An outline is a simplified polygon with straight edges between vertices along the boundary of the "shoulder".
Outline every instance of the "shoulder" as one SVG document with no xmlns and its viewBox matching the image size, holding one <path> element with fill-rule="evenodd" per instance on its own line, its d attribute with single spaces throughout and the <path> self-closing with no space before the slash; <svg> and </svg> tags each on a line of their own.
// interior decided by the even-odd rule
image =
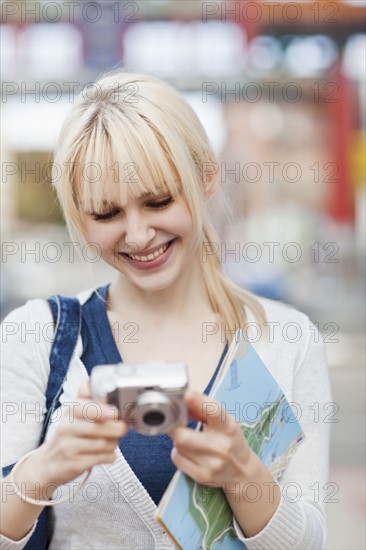
<svg viewBox="0 0 366 550">
<path fill-rule="evenodd" d="M 11 311 L 4 319 L 1 324 L 2 333 L 6 341 L 8 340 L 7 336 L 22 336 L 22 332 L 25 333 L 29 332 L 30 325 L 28 324 L 33 323 L 35 328 L 38 326 L 44 325 L 52 321 L 52 313 L 46 300 L 42 299 L 33 299 L 28 301 L 23 305 Z"/>
<path fill-rule="evenodd" d="M 276 322 L 296 323 L 302 326 L 307 325 L 311 322 L 308 316 L 304 313 L 298 310 L 291 305 L 283 302 L 273 300 L 266 298 L 261 297 L 257 297 L 258 302 L 261 304 L 266 314 L 267 322 Z"/>
<path fill-rule="evenodd" d="M 52 322 L 52 313 L 47 299 L 41 298 L 29 299 L 25 304 L 24 304 L 11 311 L 4 319 L 1 324 L 6 326 L 12 323 L 20 323 L 32 320 L 40 323 L 43 322 Z M 80 303 L 82 305 L 88 300 L 96 289 L 96 287 L 93 287 L 77 293 L 75 297 Z"/>
<path fill-rule="evenodd" d="M 287 344 L 292 344 L 292 348 L 304 349 L 309 345 L 311 336 L 318 333 L 317 328 L 307 315 L 289 304 L 261 297 L 256 297 L 258 303 L 262 306 L 265 316 L 264 326 L 256 323 L 256 319 L 251 311 L 247 314 L 249 332 L 252 324 L 254 328 L 258 327 L 258 330 L 263 338 L 263 343 L 270 344 L 273 349 L 279 347 L 287 349 Z"/>
<path fill-rule="evenodd" d="M 1 324 L 1 333 L 2 343 L 5 344 L 7 349 L 14 348 L 21 344 L 24 349 L 24 352 L 29 353 L 30 348 L 34 348 L 33 351 L 42 357 L 49 357 L 52 342 L 54 335 L 54 324 L 51 309 L 47 299 L 39 298 L 29 300 L 23 305 L 12 310 L 4 319 Z M 81 305 L 85 304 L 95 291 L 97 287 L 93 287 L 80 292 L 74 297 L 79 301 Z M 20 354 L 22 350 L 16 350 Z"/>
<path fill-rule="evenodd" d="M 5 351 L 6 355 L 12 354 L 12 350 L 16 350 L 17 358 L 20 355 L 26 355 L 31 352 L 36 355 L 41 360 L 44 356 L 48 360 L 54 336 L 54 323 L 51 309 L 47 299 L 39 298 L 29 300 L 23 305 L 12 310 L 4 319 L 1 324 L 1 332 L 2 344 L 5 344 Z M 76 294 L 76 298 L 82 306 L 90 297 L 97 288 L 93 287 Z"/>
<path fill-rule="evenodd" d="M 27 370 L 27 375 L 33 374 L 37 371 L 43 382 L 47 382 L 49 371 L 49 366 L 48 359 L 54 334 L 52 314 L 47 301 L 43 299 L 33 299 L 28 301 L 23 305 L 10 312 L 1 323 L 2 359 L 2 373 L 7 370 L 11 371 L 14 375 L 19 371 L 23 377 Z M 31 361 L 32 369 L 28 368 Z"/>
<path fill-rule="evenodd" d="M 315 369 L 325 364 L 324 343 L 317 327 L 306 314 L 287 304 L 261 297 L 257 297 L 258 302 L 262 305 L 266 318 L 264 326 L 256 325 L 253 315 L 248 315 L 249 339 L 261 356 L 276 378 L 280 379 L 282 383 L 290 387 L 295 374 L 304 368 L 309 369 L 309 361 L 313 364 Z M 250 327 L 251 321 L 254 326 Z"/>
<path fill-rule="evenodd" d="M 265 298 L 258 297 L 258 302 L 262 305 L 266 319 L 264 326 L 268 334 L 269 342 L 275 346 L 283 346 L 291 343 L 293 348 L 298 343 L 297 347 L 303 349 L 308 347 L 311 336 L 318 333 L 317 328 L 307 315 L 291 305 L 281 302 Z"/>
</svg>

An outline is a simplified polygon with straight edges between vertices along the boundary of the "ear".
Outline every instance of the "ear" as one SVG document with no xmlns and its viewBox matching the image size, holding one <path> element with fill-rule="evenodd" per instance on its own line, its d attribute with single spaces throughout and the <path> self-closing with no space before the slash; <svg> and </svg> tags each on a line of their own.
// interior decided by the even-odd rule
<svg viewBox="0 0 366 550">
<path fill-rule="evenodd" d="M 219 167 L 217 162 L 210 160 L 211 161 L 204 162 L 202 166 L 202 184 L 205 197 L 208 198 L 216 191 L 219 177 Z"/>
</svg>

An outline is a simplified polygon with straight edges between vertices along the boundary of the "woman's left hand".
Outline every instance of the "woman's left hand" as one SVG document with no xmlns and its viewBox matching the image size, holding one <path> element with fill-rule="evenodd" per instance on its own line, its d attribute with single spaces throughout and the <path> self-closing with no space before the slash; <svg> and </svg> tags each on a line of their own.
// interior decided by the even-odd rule
<svg viewBox="0 0 366 550">
<path fill-rule="evenodd" d="M 195 481 L 201 484 L 207 484 L 220 487 L 225 491 L 234 486 L 236 481 L 250 478 L 249 467 L 253 458 L 253 453 L 248 444 L 246 439 L 234 417 L 226 413 L 222 405 L 205 395 L 188 391 L 185 395 L 185 400 L 187 405 L 190 418 L 201 421 L 204 427 L 202 431 L 196 431 L 186 427 L 176 427 L 170 433 L 174 443 L 171 458 L 176 467 Z"/>
</svg>

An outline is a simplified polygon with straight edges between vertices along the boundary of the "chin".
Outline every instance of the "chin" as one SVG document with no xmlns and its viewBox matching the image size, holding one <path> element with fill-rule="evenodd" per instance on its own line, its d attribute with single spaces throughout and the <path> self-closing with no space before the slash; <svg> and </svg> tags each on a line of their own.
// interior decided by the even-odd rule
<svg viewBox="0 0 366 550">
<path fill-rule="evenodd" d="M 171 283 L 162 283 L 157 282 L 157 283 L 148 284 L 144 285 L 136 283 L 133 283 L 136 287 L 137 288 L 143 291 L 152 292 L 158 292 L 164 290 L 168 288 L 173 284 Z"/>
<path fill-rule="evenodd" d="M 149 280 L 141 281 L 143 280 L 131 280 L 130 278 L 131 283 L 135 285 L 139 289 L 143 291 L 154 292 L 161 291 L 167 289 L 173 285 L 177 277 L 167 277 L 162 274 L 155 274 L 157 275 Z"/>
</svg>

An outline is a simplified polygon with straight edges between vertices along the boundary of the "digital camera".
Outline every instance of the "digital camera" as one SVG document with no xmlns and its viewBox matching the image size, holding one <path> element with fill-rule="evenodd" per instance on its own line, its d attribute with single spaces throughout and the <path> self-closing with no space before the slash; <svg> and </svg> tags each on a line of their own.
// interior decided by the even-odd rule
<svg viewBox="0 0 366 550">
<path fill-rule="evenodd" d="M 91 374 L 91 387 L 93 399 L 99 402 L 111 404 L 117 407 L 121 419 L 137 432 L 147 435 L 154 435 L 166 433 L 179 424 L 184 425 L 188 422 L 188 414 L 184 399 L 184 393 L 188 385 L 187 369 L 185 363 L 158 361 L 152 361 L 147 363 L 130 365 L 122 363 L 114 365 L 103 365 L 94 367 Z"/>
</svg>

